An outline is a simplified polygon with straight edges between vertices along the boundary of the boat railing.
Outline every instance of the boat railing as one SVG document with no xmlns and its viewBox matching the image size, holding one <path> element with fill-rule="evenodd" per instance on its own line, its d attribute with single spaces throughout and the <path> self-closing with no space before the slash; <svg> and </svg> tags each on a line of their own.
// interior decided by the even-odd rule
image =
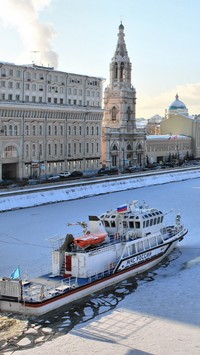
<svg viewBox="0 0 200 355">
<path fill-rule="evenodd" d="M 42 284 L 42 280 L 37 280 L 23 285 L 23 301 L 36 302 L 51 298 L 56 295 L 64 293 L 68 291 L 73 288 L 77 287 L 77 282 L 75 278 L 66 278 L 55 282 L 53 281 L 47 281 L 43 283 Z"/>
</svg>

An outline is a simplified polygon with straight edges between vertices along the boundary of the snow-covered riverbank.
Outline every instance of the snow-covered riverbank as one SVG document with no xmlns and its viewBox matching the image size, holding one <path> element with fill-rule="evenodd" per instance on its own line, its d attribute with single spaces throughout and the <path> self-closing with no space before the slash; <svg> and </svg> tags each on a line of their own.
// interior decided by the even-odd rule
<svg viewBox="0 0 200 355">
<path fill-rule="evenodd" d="M 13 191 L 5 192 L 0 194 L 0 212 L 42 205 L 52 203 L 67 201 L 103 194 L 143 187 L 144 187 L 192 179 L 200 177 L 200 168 L 194 168 L 192 169 L 178 169 L 165 172 L 166 171 L 159 171 L 148 173 L 128 176 L 122 175 L 112 178 L 107 178 L 100 180 L 95 180 L 74 182 L 70 182 L 62 185 L 56 184 L 53 186 L 44 187 L 44 186 L 26 189 L 19 191 Z"/>
</svg>

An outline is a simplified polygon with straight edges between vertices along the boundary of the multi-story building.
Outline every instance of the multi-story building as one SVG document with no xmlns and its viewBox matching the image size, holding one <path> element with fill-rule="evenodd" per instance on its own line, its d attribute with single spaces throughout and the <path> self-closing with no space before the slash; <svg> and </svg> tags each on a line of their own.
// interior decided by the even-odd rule
<svg viewBox="0 0 200 355">
<path fill-rule="evenodd" d="M 34 65 L 19 65 L 1 62 L 0 67 L 0 178 L 26 178 L 30 176 L 40 176 L 44 174 L 57 173 L 63 170 L 83 170 L 99 169 L 101 162 L 102 121 L 103 115 L 102 104 L 103 78 L 74 74 L 58 71 L 53 68 Z"/>
<path fill-rule="evenodd" d="M 110 83 L 105 90 L 104 97 L 104 110 L 105 110 L 103 122 L 102 160 L 103 164 L 109 166 L 116 166 L 122 169 L 127 165 L 139 165 L 144 166 L 146 163 L 146 136 L 145 129 L 136 127 L 135 109 L 136 105 L 136 92 L 131 82 L 131 75 L 132 65 L 129 58 L 124 37 L 125 37 L 123 24 L 121 23 L 119 27 L 118 40 L 116 49 L 110 65 Z"/>
</svg>

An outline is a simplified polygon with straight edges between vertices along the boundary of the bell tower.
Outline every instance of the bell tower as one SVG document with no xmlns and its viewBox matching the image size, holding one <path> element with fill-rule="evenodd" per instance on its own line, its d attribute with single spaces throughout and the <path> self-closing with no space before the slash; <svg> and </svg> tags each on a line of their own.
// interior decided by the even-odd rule
<svg viewBox="0 0 200 355">
<path fill-rule="evenodd" d="M 106 88 L 104 94 L 104 110 L 103 127 L 102 162 L 104 166 L 116 166 L 123 170 L 128 165 L 144 165 L 145 133 L 139 134 L 136 127 L 135 109 L 136 105 L 136 91 L 131 82 L 132 65 L 129 58 L 126 46 L 124 28 L 122 22 L 119 26 L 117 46 L 113 57 L 110 64 L 110 79 L 109 84 Z"/>
</svg>

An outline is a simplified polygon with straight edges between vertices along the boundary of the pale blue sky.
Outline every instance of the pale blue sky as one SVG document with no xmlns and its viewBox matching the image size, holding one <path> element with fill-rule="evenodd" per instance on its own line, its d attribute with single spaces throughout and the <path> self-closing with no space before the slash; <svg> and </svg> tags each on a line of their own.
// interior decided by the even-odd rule
<svg viewBox="0 0 200 355">
<path fill-rule="evenodd" d="M 155 114 L 164 115 L 165 110 L 174 99 L 177 92 L 179 97 L 187 106 L 190 114 L 200 114 L 200 58 L 199 43 L 200 23 L 199 19 L 200 9 L 200 0 L 194 0 L 43 0 L 0 0 L 0 61 L 12 62 L 19 64 L 31 63 L 32 60 L 45 65 L 55 65 L 55 57 L 58 63 L 57 69 L 63 71 L 104 77 L 109 84 L 109 65 L 117 44 L 118 27 L 122 18 L 125 31 L 125 39 L 130 59 L 132 63 L 132 83 L 137 93 L 137 103 L 136 116 L 148 118 Z M 54 52 L 54 63 L 47 63 L 43 52 L 45 47 Z M 37 34 L 41 32 L 40 41 L 35 36 L 34 30 L 37 26 Z M 35 55 L 32 51 L 39 51 Z M 51 29 L 47 28 L 51 23 Z M 40 10 L 37 4 L 41 5 Z"/>
</svg>

